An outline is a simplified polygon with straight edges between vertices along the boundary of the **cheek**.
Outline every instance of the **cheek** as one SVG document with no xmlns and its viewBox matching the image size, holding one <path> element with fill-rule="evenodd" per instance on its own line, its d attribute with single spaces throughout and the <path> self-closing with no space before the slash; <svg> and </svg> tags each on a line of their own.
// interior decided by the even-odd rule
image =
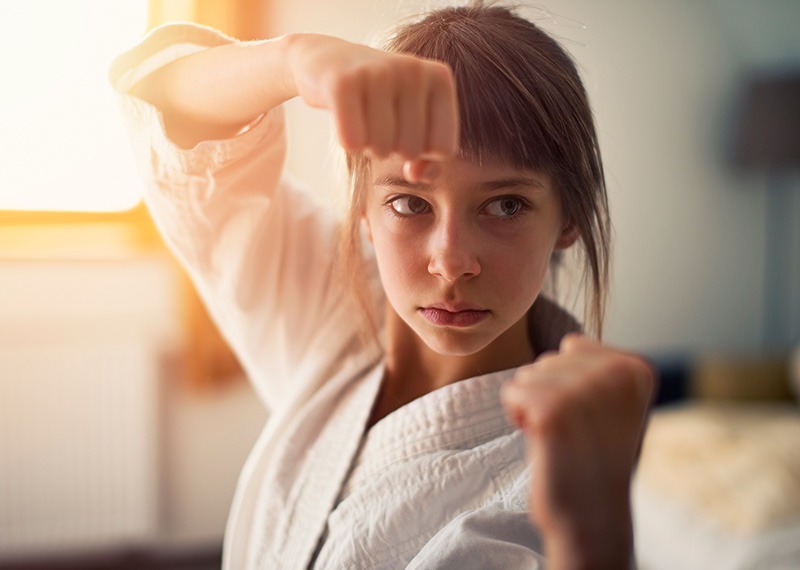
<svg viewBox="0 0 800 570">
<path fill-rule="evenodd" d="M 509 297 L 519 297 L 521 302 L 529 298 L 532 303 L 540 290 L 549 266 L 554 244 L 549 235 L 541 235 L 535 234 L 527 237 L 498 243 L 486 251 L 484 256 L 483 271 L 486 276 L 493 276 L 492 280 L 498 292 Z"/>
<path fill-rule="evenodd" d="M 399 233 L 390 229 L 379 220 L 373 220 L 370 224 L 374 249 L 383 286 L 390 299 L 400 294 L 413 290 L 415 284 L 420 284 L 419 272 L 425 269 L 422 251 L 423 247 L 418 236 L 413 234 Z"/>
</svg>

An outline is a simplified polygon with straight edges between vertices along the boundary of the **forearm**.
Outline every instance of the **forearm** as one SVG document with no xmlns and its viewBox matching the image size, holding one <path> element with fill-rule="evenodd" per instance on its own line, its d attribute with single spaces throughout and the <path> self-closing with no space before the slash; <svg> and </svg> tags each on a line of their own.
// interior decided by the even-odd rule
<svg viewBox="0 0 800 570">
<path fill-rule="evenodd" d="M 181 58 L 153 72 L 131 88 L 130 93 L 151 103 L 163 113 L 165 126 L 171 139 L 181 147 L 189 148 L 204 140 L 226 138 L 232 136 L 257 117 L 297 95 L 286 55 L 287 37 L 263 41 L 231 44 L 215 47 Z"/>
<path fill-rule="evenodd" d="M 567 532 L 545 535 L 545 554 L 548 560 L 548 568 L 555 570 L 629 570 L 633 567 L 633 534 L 629 510 L 627 513 L 598 518 L 597 524 L 578 525 Z"/>
<path fill-rule="evenodd" d="M 341 144 L 350 151 L 370 151 L 383 158 L 395 152 L 412 162 L 424 163 L 423 158 L 452 156 L 458 141 L 457 95 L 452 71 L 444 64 L 404 54 L 387 53 L 325 35 L 300 33 L 265 41 L 220 45 L 176 60 L 138 81 L 128 92 L 155 105 L 162 112 L 167 133 L 180 147 L 192 147 L 202 140 L 231 137 L 259 116 L 294 96 L 300 96 L 308 105 L 332 112 Z"/>
</svg>

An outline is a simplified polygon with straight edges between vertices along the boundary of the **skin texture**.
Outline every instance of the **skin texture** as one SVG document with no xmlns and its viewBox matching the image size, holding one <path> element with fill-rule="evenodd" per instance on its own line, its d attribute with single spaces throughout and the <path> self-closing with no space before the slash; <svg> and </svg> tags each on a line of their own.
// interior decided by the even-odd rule
<svg viewBox="0 0 800 570">
<path fill-rule="evenodd" d="M 576 236 L 562 215 L 553 183 L 542 173 L 511 170 L 499 164 L 478 165 L 455 158 L 459 131 L 457 95 L 451 70 L 442 64 L 405 55 L 389 54 L 334 38 L 312 34 L 293 34 L 272 40 L 217 47 L 182 58 L 144 79 L 131 92 L 161 108 L 170 137 L 185 148 L 207 139 L 234 135 L 240 128 L 286 100 L 299 96 L 309 105 L 331 111 L 343 148 L 367 152 L 373 159 L 373 187 L 363 219 L 374 245 L 387 298 L 387 378 L 372 421 L 442 385 L 480 374 L 525 364 L 500 395 L 511 419 L 524 431 L 532 464 L 531 521 L 542 529 L 550 568 L 557 570 L 629 568 L 632 544 L 629 496 L 630 477 L 641 443 L 656 376 L 644 359 L 574 335 L 565 338 L 557 352 L 533 357 L 523 316 L 538 294 L 553 250 L 570 247 Z M 433 322 L 419 309 L 443 302 L 456 312 L 461 301 L 484 315 L 469 327 Z M 516 200 L 529 204 L 514 220 L 504 219 Z M 485 187 L 491 183 L 525 176 L 530 183 Z"/>
<path fill-rule="evenodd" d="M 464 159 L 450 159 L 439 163 L 440 175 L 430 182 L 409 182 L 403 178 L 403 159 L 376 160 L 372 168 L 373 186 L 364 216 L 368 236 L 375 246 L 382 282 L 388 298 L 389 353 L 402 346 L 403 358 L 397 362 L 408 362 L 409 355 L 420 364 L 408 375 L 399 364 L 390 368 L 389 384 L 419 382 L 422 394 L 450 382 L 532 361 L 533 355 L 527 335 L 526 313 L 539 293 L 553 250 L 566 248 L 575 240 L 575 234 L 562 220 L 560 203 L 549 176 L 499 165 L 479 165 Z M 479 321 L 463 327 L 441 322 L 440 318 L 475 317 Z"/>
</svg>

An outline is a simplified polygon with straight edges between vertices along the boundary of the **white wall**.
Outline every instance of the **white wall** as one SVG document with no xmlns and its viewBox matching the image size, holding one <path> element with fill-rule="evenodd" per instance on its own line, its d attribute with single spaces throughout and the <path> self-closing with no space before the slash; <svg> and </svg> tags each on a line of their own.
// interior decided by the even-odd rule
<svg viewBox="0 0 800 570">
<path fill-rule="evenodd" d="M 59 235 L 61 244 L 88 237 L 99 244 L 96 254 L 37 256 L 29 230 L 0 227 L 0 564 L 10 557 L 48 556 L 130 546 L 129 540 L 173 548 L 216 547 L 220 543 L 238 476 L 246 457 L 266 421 L 267 413 L 243 377 L 202 389 L 187 385 L 182 358 L 186 340 L 181 329 L 178 270 L 166 255 L 124 253 L 124 231 L 100 226 L 81 230 L 72 238 L 64 228 Z M 2 246 L 28 240 L 28 248 L 13 256 Z"/>
<path fill-rule="evenodd" d="M 176 546 L 218 545 L 221 540 L 237 481 L 245 460 L 267 419 L 266 411 L 245 378 L 230 380 L 219 386 L 209 387 L 203 390 L 190 388 L 177 374 L 165 380 L 162 392 L 162 431 L 161 512 L 164 543 Z"/>
<path fill-rule="evenodd" d="M 158 532 L 158 439 L 155 409 L 161 355 L 176 345 L 178 331 L 174 321 L 162 318 L 175 306 L 174 272 L 164 256 L 150 255 L 66 260 L 5 258 L 0 245 L 0 558 L 108 547 L 147 540 Z M 0 243 L 5 242 L 12 230 L 0 227 Z"/>
<path fill-rule="evenodd" d="M 727 164 L 729 121 L 741 72 L 753 65 L 800 64 L 800 36 L 794 29 L 800 18 L 800 1 L 768 0 L 757 5 L 740 0 L 659 0 L 655 2 L 561 0 L 541 3 L 551 11 L 532 7 L 523 13 L 557 36 L 578 61 L 595 110 L 605 161 L 615 234 L 614 275 L 607 331 L 609 341 L 655 354 L 677 350 L 736 350 L 757 348 L 761 340 L 765 219 L 764 176 L 741 177 Z M 273 32 L 310 31 L 334 34 L 355 41 L 361 41 L 425 3 L 391 0 L 349 0 L 332 3 L 298 0 L 278 4 Z M 325 113 L 305 109 L 299 101 L 290 102 L 290 171 L 316 189 L 330 189 L 330 163 L 325 161 L 331 138 Z M 793 246 L 783 254 L 795 264 L 787 266 L 787 275 L 792 276 L 793 306 L 789 307 L 795 339 L 800 336 L 800 232 L 794 231 Z M 800 220 L 800 199 L 794 199 L 793 219 Z"/>
</svg>

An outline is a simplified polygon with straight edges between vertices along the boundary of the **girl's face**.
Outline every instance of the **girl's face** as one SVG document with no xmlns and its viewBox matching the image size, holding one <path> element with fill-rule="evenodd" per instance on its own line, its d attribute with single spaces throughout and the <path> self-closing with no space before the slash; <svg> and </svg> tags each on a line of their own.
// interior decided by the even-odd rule
<svg viewBox="0 0 800 570">
<path fill-rule="evenodd" d="M 381 279 L 391 307 L 425 344 L 439 354 L 468 355 L 482 350 L 523 318 L 539 293 L 554 249 L 566 248 L 573 243 L 577 234 L 563 223 L 561 205 L 549 175 L 496 164 L 479 165 L 463 159 L 452 159 L 441 164 L 441 173 L 431 182 L 408 183 L 402 175 L 403 161 L 399 158 L 372 161 L 373 190 L 368 198 L 364 218 L 368 235 L 375 247 Z"/>
</svg>

